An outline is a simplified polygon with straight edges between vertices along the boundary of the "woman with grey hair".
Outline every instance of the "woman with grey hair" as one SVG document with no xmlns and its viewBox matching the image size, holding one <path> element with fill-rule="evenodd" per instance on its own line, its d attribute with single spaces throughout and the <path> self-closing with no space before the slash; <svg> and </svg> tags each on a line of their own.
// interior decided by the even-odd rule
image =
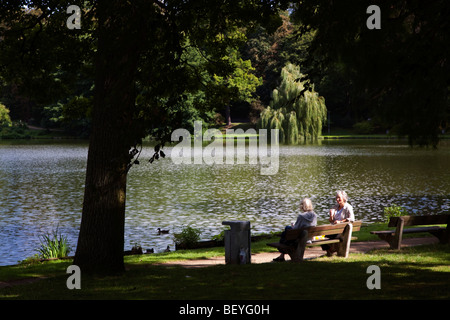
<svg viewBox="0 0 450 320">
<path fill-rule="evenodd" d="M 346 192 L 339 189 L 336 193 L 336 200 L 337 204 L 334 207 L 330 209 L 329 214 L 329 220 L 331 224 L 335 224 L 347 222 L 352 222 L 356 220 L 354 215 L 353 208 L 348 202 L 348 196 Z M 333 253 L 332 246 L 326 244 L 321 246 L 323 250 L 327 252 L 327 256 L 332 256 Z M 328 238 L 334 238 L 337 236 L 329 235 Z"/>
<path fill-rule="evenodd" d="M 285 227 L 285 231 L 281 235 L 280 243 L 288 243 L 285 239 L 285 235 L 287 230 L 292 229 L 299 229 L 316 226 L 317 224 L 317 216 L 314 211 L 313 207 L 312 202 L 309 198 L 304 198 L 300 206 L 303 212 L 299 214 L 295 223 Z M 287 253 L 283 249 L 279 249 L 280 253 L 281 253 L 279 257 L 272 260 L 276 262 L 281 262 L 285 261 L 284 255 Z"/>
<path fill-rule="evenodd" d="M 330 210 L 329 217 L 329 221 L 333 224 L 341 223 L 346 222 L 353 222 L 355 219 L 353 208 L 347 201 L 348 200 L 348 196 L 346 192 L 339 189 L 336 193 L 336 200 L 337 204 Z"/>
</svg>

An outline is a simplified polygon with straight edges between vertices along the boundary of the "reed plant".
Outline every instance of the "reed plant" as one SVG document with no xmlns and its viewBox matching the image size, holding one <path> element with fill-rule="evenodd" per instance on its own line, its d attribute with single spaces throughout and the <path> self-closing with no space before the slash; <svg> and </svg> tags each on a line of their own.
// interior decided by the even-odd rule
<svg viewBox="0 0 450 320">
<path fill-rule="evenodd" d="M 57 230 L 46 234 L 40 237 L 40 247 L 38 250 L 40 259 L 46 259 L 59 258 L 66 257 L 71 250 L 66 237 L 61 234 L 58 234 Z"/>
</svg>

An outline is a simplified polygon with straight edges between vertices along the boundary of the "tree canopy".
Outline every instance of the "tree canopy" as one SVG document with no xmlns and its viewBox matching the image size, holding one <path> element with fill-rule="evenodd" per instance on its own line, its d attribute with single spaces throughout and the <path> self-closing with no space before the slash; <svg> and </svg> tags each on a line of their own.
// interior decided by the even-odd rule
<svg viewBox="0 0 450 320">
<path fill-rule="evenodd" d="M 322 124 L 326 119 L 326 113 L 325 99 L 314 90 L 314 86 L 305 79 L 298 66 L 289 63 L 281 70 L 281 80 L 279 86 L 273 90 L 270 106 L 261 113 L 261 118 L 259 122 L 259 127 L 266 129 L 280 129 L 279 136 L 280 141 L 284 143 L 294 144 L 298 143 L 299 138 L 308 139 L 317 139 L 321 134 L 322 128 Z"/>
<path fill-rule="evenodd" d="M 129 30 L 146 27 L 160 31 L 157 39 L 148 38 L 141 45 L 153 41 L 158 68 L 149 68 L 145 57 L 150 51 L 143 49 L 138 62 L 137 99 L 143 127 L 151 127 L 150 135 L 160 130 L 163 118 L 172 120 L 166 124 L 190 128 L 195 120 L 202 119 L 205 124 L 214 122 L 217 112 L 223 113 L 224 106 L 242 109 L 256 119 L 263 108 L 269 106 L 272 93 L 278 84 L 282 69 L 288 62 L 301 66 L 302 73 L 315 84 L 315 88 L 326 100 L 331 126 L 349 127 L 360 121 L 370 123 L 372 130 L 410 136 L 410 143 L 437 145 L 438 135 L 448 128 L 449 111 L 448 92 L 448 24 L 446 17 L 450 7 L 444 0 L 427 3 L 400 1 L 379 1 L 381 29 L 367 29 L 369 1 L 354 1 L 330 4 L 326 1 L 308 1 L 292 2 L 291 9 L 269 17 L 268 10 L 256 13 L 248 9 L 251 2 L 241 5 L 247 16 L 227 30 L 219 30 L 219 26 L 231 23 L 203 23 L 202 31 L 182 30 L 205 18 L 202 2 L 162 1 L 136 1 L 134 7 L 144 10 L 140 20 L 129 21 Z M 38 125 L 63 127 L 71 133 L 86 137 L 90 133 L 94 90 L 94 59 L 98 35 L 97 5 L 95 1 L 71 1 L 82 8 L 81 30 L 69 30 L 66 26 L 68 4 L 64 1 L 15 1 L 2 4 L 1 25 L 2 35 L 0 61 L 0 101 L 9 109 L 12 120 L 22 120 Z M 167 13 L 167 22 L 158 21 L 151 12 L 163 8 L 179 21 L 174 24 Z M 162 117 L 144 117 L 152 104 Z M 170 78 L 174 79 L 172 88 L 157 86 Z M 156 40 L 165 37 L 165 31 L 169 40 L 164 47 Z M 166 80 L 151 82 L 149 78 Z M 149 32 L 141 32 L 141 36 L 146 37 Z M 172 59 L 178 64 L 166 64 Z"/>
<path fill-rule="evenodd" d="M 183 102 L 193 98 L 202 84 L 196 69 L 185 60 L 187 50 L 194 48 L 207 59 L 202 68 L 212 75 L 226 79 L 236 68 L 225 57 L 229 49 L 237 46 L 241 39 L 234 36 L 239 28 L 251 28 L 253 24 L 261 24 L 272 30 L 278 26 L 279 20 L 278 10 L 285 5 L 284 1 L 242 1 L 172 0 L 167 1 L 149 0 L 123 1 L 119 0 L 73 1 L 69 5 L 77 5 L 82 11 L 80 29 L 69 29 L 66 25 L 68 2 L 36 0 L 31 1 L 2 2 L 0 9 L 1 28 L 0 33 L 0 69 L 2 80 L 17 87 L 22 94 L 42 104 L 56 103 L 63 96 L 92 98 L 92 110 L 90 115 L 92 123 L 87 164 L 84 200 L 80 231 L 74 263 L 85 272 L 114 273 L 124 271 L 123 251 L 127 173 L 142 139 L 150 133 L 161 141 L 167 140 L 174 128 L 179 128 L 185 114 Z M 77 92 L 77 84 L 87 79 L 92 81 L 88 92 Z"/>
<path fill-rule="evenodd" d="M 450 64 L 448 58 L 450 47 L 450 27 L 449 22 L 450 6 L 448 1 L 425 2 L 421 1 L 361 1 L 357 0 L 331 2 L 323 0 L 316 1 L 303 0 L 296 2 L 293 17 L 301 26 L 300 33 L 305 33 L 314 30 L 316 33 L 309 49 L 309 56 L 303 63 L 311 68 L 309 74 L 317 84 L 325 73 L 337 75 L 347 83 L 343 88 L 348 91 L 348 110 L 370 118 L 381 119 L 387 129 L 394 129 L 399 134 L 408 135 L 411 144 L 437 145 L 439 132 L 448 127 L 449 111 L 449 102 Z M 375 3 L 380 9 L 380 29 L 371 29 L 367 27 L 367 20 L 371 17 L 366 12 L 368 7 Z"/>
</svg>

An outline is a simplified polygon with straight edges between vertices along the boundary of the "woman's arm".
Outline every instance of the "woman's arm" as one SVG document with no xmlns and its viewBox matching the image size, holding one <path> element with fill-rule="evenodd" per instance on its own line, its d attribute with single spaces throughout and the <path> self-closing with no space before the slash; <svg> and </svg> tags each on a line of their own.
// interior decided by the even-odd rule
<svg viewBox="0 0 450 320">
<path fill-rule="evenodd" d="M 345 213 L 345 217 L 347 217 L 343 220 L 347 220 L 344 222 L 348 222 L 351 221 L 351 222 L 355 221 L 355 217 L 354 215 L 353 208 L 350 204 L 346 203 L 345 208 L 344 208 L 346 212 Z"/>
</svg>

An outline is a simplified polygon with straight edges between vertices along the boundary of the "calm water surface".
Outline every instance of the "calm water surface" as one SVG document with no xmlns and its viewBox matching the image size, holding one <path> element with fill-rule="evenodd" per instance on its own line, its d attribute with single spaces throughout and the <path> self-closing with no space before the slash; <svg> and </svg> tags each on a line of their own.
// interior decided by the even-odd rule
<svg viewBox="0 0 450 320">
<path fill-rule="evenodd" d="M 342 140 L 338 141 L 323 141 L 316 145 L 280 146 L 279 170 L 276 175 L 264 176 L 260 174 L 260 166 L 247 164 L 233 165 L 218 165 L 174 164 L 170 159 L 171 148 L 166 148 L 167 158 L 150 164 L 146 161 L 152 156 L 152 146 L 145 147 L 141 156 L 141 165 L 132 167 L 128 179 L 125 236 L 125 249 L 130 249 L 136 242 L 145 249 L 153 247 L 157 253 L 169 245 L 174 249 L 172 234 L 189 225 L 203 230 L 202 239 L 209 239 L 223 230 L 222 220 L 250 220 L 253 234 L 280 230 L 296 218 L 300 201 L 304 197 L 312 197 L 320 223 L 326 223 L 328 208 L 334 204 L 334 192 L 338 189 L 346 189 L 357 218 L 369 223 L 381 220 L 383 208 L 392 204 L 402 205 L 414 213 L 435 214 L 448 212 L 450 207 L 450 145 L 447 140 L 436 150 L 412 148 L 401 142 Z M 40 241 L 39 237 L 56 229 L 68 238 L 74 254 L 81 218 L 86 160 L 88 147 L 86 142 L 16 142 L 1 141 L 0 146 L 0 265 L 14 264 L 37 253 Z M 171 230 L 168 235 L 157 235 L 157 227 Z"/>
</svg>

